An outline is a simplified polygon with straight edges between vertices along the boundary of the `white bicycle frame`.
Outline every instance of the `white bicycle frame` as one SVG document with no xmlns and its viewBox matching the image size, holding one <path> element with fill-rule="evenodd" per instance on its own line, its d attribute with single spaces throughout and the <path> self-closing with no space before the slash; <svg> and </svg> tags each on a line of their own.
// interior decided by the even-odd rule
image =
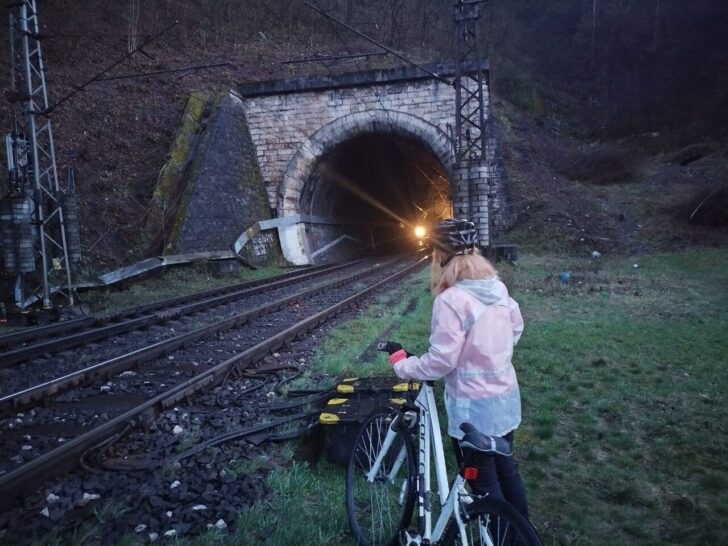
<svg viewBox="0 0 728 546">
<path fill-rule="evenodd" d="M 416 483 L 418 527 L 424 531 L 418 538 L 423 542 L 435 543 L 442 538 L 448 522 L 454 513 L 455 519 L 459 527 L 462 546 L 468 546 L 461 510 L 455 508 L 472 503 L 473 499 L 465 488 L 466 481 L 459 473 L 450 489 L 448 485 L 448 478 L 446 468 L 442 437 L 433 388 L 430 384 L 423 382 L 419 393 L 415 401 L 419 414 L 419 435 L 417 465 L 417 483 Z M 373 482 L 379 471 L 380 467 L 396 436 L 397 432 L 390 427 L 378 455 L 367 476 L 367 481 Z M 433 531 L 432 526 L 431 455 L 434 456 L 435 469 L 441 512 Z M 388 476 L 389 481 L 393 483 L 406 457 L 405 447 L 403 445 Z"/>
</svg>

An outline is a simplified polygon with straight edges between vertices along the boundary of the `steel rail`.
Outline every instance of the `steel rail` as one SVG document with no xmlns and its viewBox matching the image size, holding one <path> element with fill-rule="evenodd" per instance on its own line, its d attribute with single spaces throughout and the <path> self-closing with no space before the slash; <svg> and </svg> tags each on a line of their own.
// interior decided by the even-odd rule
<svg viewBox="0 0 728 546">
<path fill-rule="evenodd" d="M 399 271 L 285 330 L 278 333 L 233 357 L 213 367 L 103 424 L 15 469 L 0 477 L 0 509 L 5 509 L 19 496 L 49 479 L 69 471 L 75 467 L 82 454 L 123 430 L 126 426 L 149 420 L 162 411 L 203 389 L 212 387 L 222 381 L 232 367 L 248 365 L 258 360 L 338 314 L 384 285 L 403 276 L 421 266 L 428 259 L 425 257 L 403 268 Z"/>
<path fill-rule="evenodd" d="M 359 259 L 332 266 L 326 265 L 294 271 L 280 275 L 214 288 L 183 296 L 178 296 L 142 305 L 114 311 L 110 311 L 48 325 L 29 328 L 22 331 L 0 336 L 0 347 L 4 347 L 79 329 L 89 324 L 118 320 L 172 306 L 240 289 L 265 285 L 266 283 L 292 277 L 299 277 L 304 278 L 308 275 L 322 274 L 351 266 L 364 260 Z"/>
<path fill-rule="evenodd" d="M 119 315 L 115 314 L 86 322 L 75 327 L 71 331 L 90 326 L 92 328 L 73 334 L 35 343 L 0 353 L 0 369 L 7 368 L 42 354 L 58 351 L 128 331 L 143 328 L 156 323 L 173 319 L 202 309 L 214 307 L 257 292 L 261 289 L 274 289 L 286 286 L 299 281 L 313 278 L 355 265 L 359 261 L 331 267 L 313 272 L 309 271 L 290 276 L 279 276 L 262 283 L 254 281 L 235 285 L 238 289 L 227 287 L 206 291 L 194 295 L 195 303 L 189 303 L 190 298 L 183 296 L 127 310 L 127 316 L 132 316 L 151 311 L 151 314 L 118 322 L 103 327 L 102 324 L 121 319 Z"/>
<path fill-rule="evenodd" d="M 185 345 L 228 329 L 238 327 L 256 318 L 274 311 L 292 303 L 356 280 L 375 270 L 371 268 L 346 277 L 301 291 L 286 297 L 232 316 L 203 327 L 113 358 L 34 386 L 0 397 L 0 416 L 5 414 L 57 394 L 74 387 L 82 386 L 99 377 L 108 377 L 149 361 Z M 376 267 L 385 267 L 389 264 Z"/>
</svg>

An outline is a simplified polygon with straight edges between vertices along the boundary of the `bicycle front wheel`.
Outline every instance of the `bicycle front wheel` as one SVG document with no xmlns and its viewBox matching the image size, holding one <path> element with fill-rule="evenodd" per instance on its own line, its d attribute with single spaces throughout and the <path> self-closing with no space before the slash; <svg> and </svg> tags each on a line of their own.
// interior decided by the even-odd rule
<svg viewBox="0 0 728 546">
<path fill-rule="evenodd" d="M 477 500 L 467 507 L 464 526 L 467 543 L 471 546 L 541 546 L 541 542 L 536 532 L 528 521 L 511 505 L 503 501 L 485 497 Z M 448 526 L 441 545 L 446 546 L 453 546 L 462 544 L 460 530 L 454 517 Z"/>
<path fill-rule="evenodd" d="M 397 431 L 393 442 L 386 453 L 382 453 L 383 444 L 397 413 L 383 410 L 371 415 L 361 428 L 353 447 L 347 468 L 346 489 L 346 504 L 350 526 L 353 534 L 360 546 L 393 546 L 398 543 L 400 530 L 406 528 L 411 520 L 415 498 L 416 469 L 412 436 L 407 428 Z M 371 481 L 367 478 L 381 453 L 381 465 Z"/>
</svg>

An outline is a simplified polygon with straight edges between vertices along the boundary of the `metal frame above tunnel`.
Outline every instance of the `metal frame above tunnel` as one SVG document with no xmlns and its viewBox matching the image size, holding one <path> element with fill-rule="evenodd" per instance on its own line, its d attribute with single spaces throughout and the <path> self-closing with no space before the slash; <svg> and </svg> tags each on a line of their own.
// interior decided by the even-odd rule
<svg viewBox="0 0 728 546">
<path fill-rule="evenodd" d="M 437 127 L 417 116 L 402 112 L 381 109 L 354 113 L 343 116 L 322 127 L 304 141 L 287 166 L 278 197 L 278 217 L 299 217 L 301 221 L 278 227 L 279 237 L 284 257 L 293 264 L 304 265 L 315 263 L 321 248 L 311 249 L 304 219 L 309 211 L 302 210 L 302 199 L 306 186 L 320 159 L 348 141 L 364 135 L 389 135 L 417 141 L 438 160 L 452 186 L 452 176 L 455 163 L 451 142 L 447 135 Z M 344 239 L 345 234 L 337 238 L 332 236 L 331 244 Z M 332 218 L 327 224 L 334 225 L 339 221 Z M 452 199 L 452 187 L 450 193 Z"/>
</svg>

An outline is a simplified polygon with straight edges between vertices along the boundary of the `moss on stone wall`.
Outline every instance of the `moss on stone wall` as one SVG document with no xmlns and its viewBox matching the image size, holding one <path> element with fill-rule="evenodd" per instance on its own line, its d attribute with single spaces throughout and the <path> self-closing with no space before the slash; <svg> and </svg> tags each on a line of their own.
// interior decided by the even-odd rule
<svg viewBox="0 0 728 546">
<path fill-rule="evenodd" d="M 260 220 L 270 218 L 270 207 L 266 190 L 258 162 L 255 152 L 255 148 L 250 134 L 247 120 L 243 116 L 241 130 L 242 130 L 246 149 L 246 168 L 241 179 L 241 189 L 247 192 L 255 202 L 253 206 L 258 212 Z"/>
<path fill-rule="evenodd" d="M 209 139 L 209 132 L 202 126 L 194 144 L 189 151 L 178 192 L 175 205 L 172 209 L 170 218 L 168 219 L 166 243 L 162 251 L 163 254 L 176 254 L 180 233 L 187 218 L 188 208 L 198 175 L 201 159 L 198 155 L 199 150 L 204 150 Z M 210 111 L 215 108 L 209 102 L 206 109 L 208 116 Z"/>
<path fill-rule="evenodd" d="M 153 219 L 149 248 L 152 253 L 192 252 L 223 249 L 226 241 L 230 243 L 244 230 L 256 222 L 271 218 L 271 209 L 242 105 L 226 94 L 210 96 L 194 93 L 189 98 L 177 132 L 170 147 L 167 161 L 159 176 L 150 207 Z M 281 258 L 277 237 L 266 234 L 259 237 L 242 252 L 253 263 L 277 262 Z"/>
<path fill-rule="evenodd" d="M 179 207 L 188 177 L 185 176 L 190 162 L 194 160 L 194 152 L 202 125 L 209 108 L 209 98 L 201 92 L 193 92 L 188 99 L 179 127 L 171 144 L 166 161 L 159 174 L 149 207 L 149 214 L 146 229 L 147 254 L 159 254 L 173 241 L 174 225 L 179 214 Z"/>
</svg>

